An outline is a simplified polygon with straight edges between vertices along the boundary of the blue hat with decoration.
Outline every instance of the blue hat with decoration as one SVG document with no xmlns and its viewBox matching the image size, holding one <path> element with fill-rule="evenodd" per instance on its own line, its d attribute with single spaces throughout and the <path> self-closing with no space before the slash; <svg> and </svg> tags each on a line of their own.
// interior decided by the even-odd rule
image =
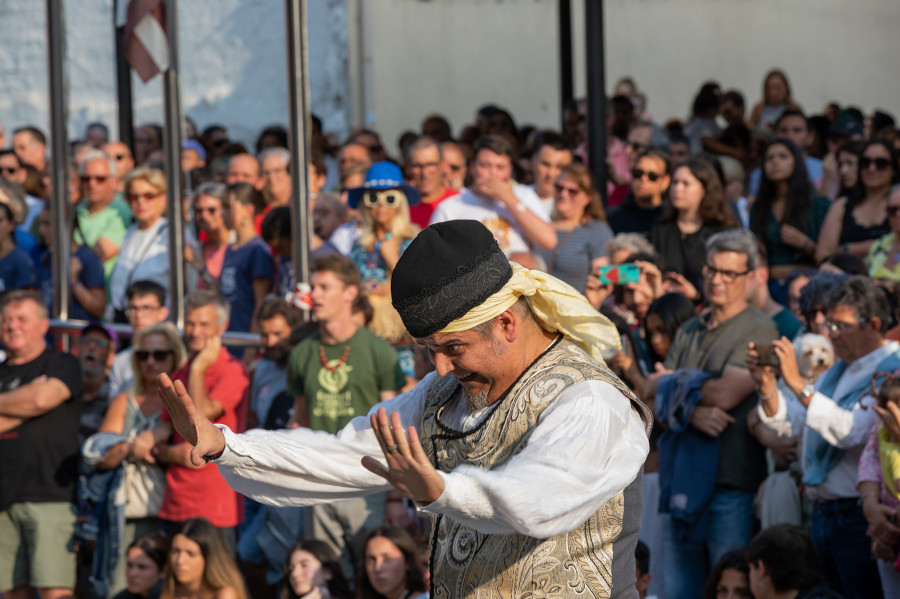
<svg viewBox="0 0 900 599">
<path fill-rule="evenodd" d="M 419 191 L 404 182 L 401 169 L 393 162 L 384 161 L 373 164 L 368 170 L 363 186 L 348 190 L 348 204 L 350 208 L 356 208 L 366 191 L 381 191 L 393 189 L 398 189 L 403 191 L 410 206 L 418 204 L 420 200 Z"/>
</svg>

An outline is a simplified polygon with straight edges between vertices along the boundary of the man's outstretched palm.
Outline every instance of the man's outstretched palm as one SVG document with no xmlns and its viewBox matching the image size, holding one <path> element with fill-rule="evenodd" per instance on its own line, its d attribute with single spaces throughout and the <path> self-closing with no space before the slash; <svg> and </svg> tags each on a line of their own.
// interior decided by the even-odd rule
<svg viewBox="0 0 900 599">
<path fill-rule="evenodd" d="M 172 420 L 174 427 L 183 438 L 195 448 L 191 452 L 191 462 L 198 467 L 204 465 L 203 456 L 216 454 L 224 450 L 225 442 L 223 433 L 197 410 L 184 385 L 181 381 L 173 382 L 167 374 L 163 373 L 158 376 L 157 381 L 164 404 Z"/>
</svg>

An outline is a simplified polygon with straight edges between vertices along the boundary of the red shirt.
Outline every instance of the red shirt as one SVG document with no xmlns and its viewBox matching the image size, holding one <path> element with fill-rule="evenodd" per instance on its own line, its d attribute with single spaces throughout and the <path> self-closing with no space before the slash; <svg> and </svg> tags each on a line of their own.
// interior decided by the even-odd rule
<svg viewBox="0 0 900 599">
<path fill-rule="evenodd" d="M 241 521 L 243 513 L 241 497 L 230 488 L 214 464 L 208 464 L 196 470 L 175 464 L 169 464 L 166 471 L 167 485 L 159 512 L 159 517 L 166 520 L 179 522 L 198 517 L 204 517 L 217 527 L 234 527 Z M 205 373 L 205 384 L 208 396 L 222 406 L 224 412 L 214 423 L 227 425 L 236 432 L 241 432 L 246 425 L 247 392 L 249 388 L 249 379 L 243 364 L 223 347 L 216 361 Z M 172 379 L 181 381 L 187 386 L 192 360 L 173 374 Z M 173 445 L 186 442 L 178 433 L 173 432 Z M 162 411 L 163 422 L 172 422 L 167 411 Z"/>
<path fill-rule="evenodd" d="M 428 227 L 433 213 L 439 204 L 450 197 L 458 195 L 458 191 L 445 187 L 442 192 L 442 194 L 437 200 L 430 203 L 426 203 L 422 201 L 418 204 L 414 206 L 410 206 L 410 220 L 422 228 Z"/>
</svg>

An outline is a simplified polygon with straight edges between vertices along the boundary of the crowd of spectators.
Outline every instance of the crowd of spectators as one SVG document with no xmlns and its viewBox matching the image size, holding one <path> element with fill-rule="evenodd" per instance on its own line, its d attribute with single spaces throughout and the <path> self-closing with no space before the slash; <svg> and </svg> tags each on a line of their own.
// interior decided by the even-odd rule
<svg viewBox="0 0 900 599">
<path fill-rule="evenodd" d="M 413 238 L 428 224 L 457 219 L 481 220 L 511 261 L 552 274 L 585 296 L 618 327 L 623 347 L 605 358 L 611 369 L 658 415 L 644 472 L 644 504 L 635 578 L 640 597 L 900 597 L 900 464 L 900 410 L 889 386 L 900 372 L 900 131 L 889 114 L 830 103 L 817 114 L 803 111 L 783 71 L 766 74 L 760 99 L 747 114 L 744 94 L 708 81 L 700 87 L 685 121 L 656 122 L 634 79 L 619 80 L 608 104 L 607 182 L 601 187 L 587 166 L 585 102 L 568 104 L 561 132 L 519 123 L 496 104 L 480 107 L 472 124 L 456 129 L 436 114 L 386 147 L 377 132 L 360 128 L 341 143 L 313 116 L 307 165 L 293 165 L 284 127 L 263 129 L 252 148 L 231 140 L 223 125 L 199 129 L 187 118 L 181 151 L 182 189 L 167 189 L 161 126 L 146 123 L 135 130 L 134 147 L 109 139 L 106 127 L 95 122 L 72 147 L 65 222 L 72 223 L 66 282 L 71 290 L 70 318 L 90 321 L 66 356 L 48 330 L 54 292 L 51 275 L 56 203 L 50 195 L 46 136 L 31 125 L 14 129 L 9 147 L 0 127 L 0 336 L 6 358 L 0 366 L 0 589 L 5 599 L 83 597 L 260 599 L 314 597 L 417 597 L 428 590 L 428 524 L 405 497 L 394 492 L 307 508 L 261 505 L 230 489 L 215 466 L 196 462 L 163 409 L 154 379 L 163 372 L 183 382 L 203 416 L 234 430 L 304 427 L 331 433 L 412 386 L 432 368 L 391 305 L 390 273 Z M 170 202 L 182 211 L 187 298 L 183 333 L 169 324 Z M 308 168 L 310 238 L 292 231 L 290 213 L 295 168 Z M 292 263 L 292 243 L 309 242 L 311 269 L 298 278 Z M 259 333 L 259 346 L 226 346 L 222 337 L 229 331 Z M 134 335 L 121 340 L 109 323 L 129 324 Z"/>
</svg>

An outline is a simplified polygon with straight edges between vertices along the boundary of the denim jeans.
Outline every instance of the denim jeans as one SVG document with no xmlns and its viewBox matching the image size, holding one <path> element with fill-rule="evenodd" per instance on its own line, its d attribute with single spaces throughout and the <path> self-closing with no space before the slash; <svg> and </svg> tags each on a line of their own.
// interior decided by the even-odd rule
<svg viewBox="0 0 900 599">
<path fill-rule="evenodd" d="M 866 536 L 867 522 L 855 498 L 813 504 L 811 530 L 812 540 L 819 557 L 826 580 L 832 588 L 844 595 L 845 599 L 879 599 L 883 597 L 879 573 L 875 560 L 871 556 L 871 539 Z"/>
<path fill-rule="evenodd" d="M 717 490 L 706 509 L 705 522 L 697 525 L 701 530 L 696 530 L 691 539 L 685 539 L 677 525 L 667 513 L 663 515 L 663 540 L 665 559 L 665 599 L 695 599 L 702 596 L 705 582 L 712 568 L 721 556 L 729 550 L 744 547 L 750 540 L 754 531 L 755 519 L 753 503 L 756 493 L 741 491 Z"/>
</svg>

